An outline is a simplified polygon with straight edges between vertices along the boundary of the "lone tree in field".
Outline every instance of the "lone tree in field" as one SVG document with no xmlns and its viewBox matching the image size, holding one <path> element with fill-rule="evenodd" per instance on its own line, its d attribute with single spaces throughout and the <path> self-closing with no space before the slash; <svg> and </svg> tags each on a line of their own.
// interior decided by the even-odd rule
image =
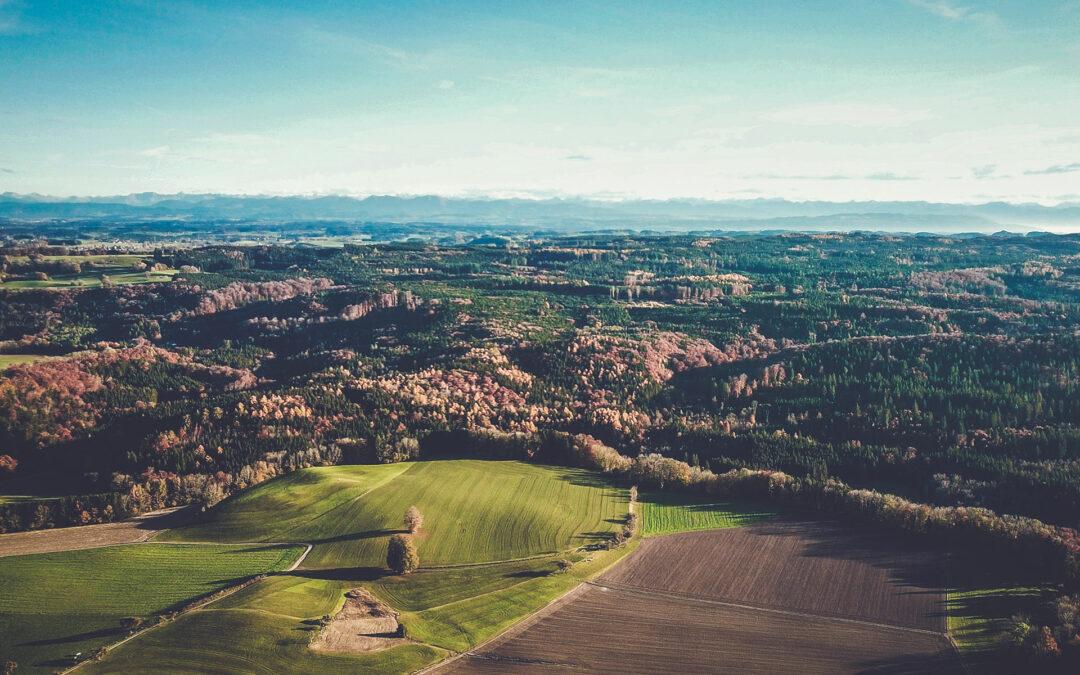
<svg viewBox="0 0 1080 675">
<path fill-rule="evenodd" d="M 404 516 L 404 525 L 409 532 L 414 534 L 420 530 L 424 518 L 418 508 L 414 505 L 409 507 Z"/>
<path fill-rule="evenodd" d="M 387 565 L 391 570 L 398 574 L 408 574 L 418 568 L 420 562 L 417 550 L 410 537 L 403 534 L 396 534 L 391 537 L 388 544 Z"/>
</svg>

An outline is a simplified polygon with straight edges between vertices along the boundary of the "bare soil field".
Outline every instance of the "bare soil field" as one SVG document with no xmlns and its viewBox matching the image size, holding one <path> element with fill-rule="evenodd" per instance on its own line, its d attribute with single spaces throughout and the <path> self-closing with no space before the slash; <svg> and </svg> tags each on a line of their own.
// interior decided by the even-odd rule
<svg viewBox="0 0 1080 675">
<path fill-rule="evenodd" d="M 897 540 L 897 535 L 829 522 L 782 518 L 739 528 L 679 534 L 644 540 L 637 552 L 603 577 L 604 585 L 642 589 L 766 608 L 805 612 L 815 615 L 848 618 L 945 633 L 944 561 L 940 553 L 923 547 L 909 539 Z"/>
<path fill-rule="evenodd" d="M 75 550 L 146 541 L 158 532 L 181 524 L 184 519 L 184 506 L 144 514 L 138 517 L 121 522 L 21 532 L 0 535 L 0 557 Z"/>
<path fill-rule="evenodd" d="M 399 622 L 396 614 L 380 602 L 369 592 L 363 589 L 355 589 L 346 594 L 346 601 L 342 608 L 311 644 L 311 648 L 317 651 L 345 653 L 378 651 L 408 642 L 399 635 Z"/>
<path fill-rule="evenodd" d="M 655 596 L 629 590 L 589 586 L 572 601 L 559 606 L 523 630 L 510 632 L 477 654 L 469 654 L 448 664 L 444 672 L 478 673 L 513 672 L 549 672 L 555 670 L 585 670 L 591 672 L 693 673 L 767 673 L 788 672 L 811 673 L 867 672 L 886 673 L 958 673 L 960 666 L 945 637 L 917 631 L 899 630 L 828 618 L 808 619 L 797 615 L 726 606 L 686 598 Z"/>
<path fill-rule="evenodd" d="M 671 535 L 644 540 L 636 552 L 596 581 L 583 586 L 486 645 L 447 663 L 440 672 L 543 672 L 555 669 L 597 672 L 834 673 L 962 673 L 958 656 L 946 637 L 940 554 L 877 532 L 815 520 L 779 519 L 742 528 Z"/>
</svg>

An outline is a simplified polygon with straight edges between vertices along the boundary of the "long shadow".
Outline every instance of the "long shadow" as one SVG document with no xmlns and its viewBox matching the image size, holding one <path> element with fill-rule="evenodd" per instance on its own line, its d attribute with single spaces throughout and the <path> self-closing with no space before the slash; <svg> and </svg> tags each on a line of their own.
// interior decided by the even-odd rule
<svg viewBox="0 0 1080 675">
<path fill-rule="evenodd" d="M 387 576 L 395 576 L 392 572 L 384 568 L 368 567 L 354 567 L 350 568 L 336 568 L 317 570 L 298 570 L 286 573 L 286 575 L 312 579 L 339 581 L 375 581 Z"/>
<path fill-rule="evenodd" d="M 965 672 L 963 665 L 953 649 L 944 647 L 940 652 L 929 654 L 907 654 L 889 658 L 869 660 L 858 664 L 858 673 L 873 673 L 877 675 L 911 675 L 957 673 Z"/>
<path fill-rule="evenodd" d="M 405 529 L 380 529 L 354 533 L 344 534 L 331 537 L 316 539 L 311 539 L 306 543 L 317 544 L 325 544 L 346 541 L 369 539 L 393 535 L 394 534 L 407 534 L 409 531 Z"/>
<path fill-rule="evenodd" d="M 111 637 L 122 632 L 119 627 L 101 629 L 62 637 L 31 641 L 21 643 L 17 646 L 44 646 L 70 643 L 99 638 Z"/>
</svg>

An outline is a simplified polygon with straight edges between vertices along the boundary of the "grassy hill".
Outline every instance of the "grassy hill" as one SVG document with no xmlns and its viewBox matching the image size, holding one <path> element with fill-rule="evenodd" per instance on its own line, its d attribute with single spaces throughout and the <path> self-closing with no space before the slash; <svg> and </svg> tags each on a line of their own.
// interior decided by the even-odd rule
<svg viewBox="0 0 1080 675">
<path fill-rule="evenodd" d="M 387 538 L 402 530 L 402 516 L 408 507 L 415 504 L 425 516 L 417 541 L 423 567 L 498 561 L 556 552 L 594 542 L 620 527 L 627 510 L 627 492 L 586 471 L 505 461 L 455 460 L 386 465 L 344 466 L 310 469 L 256 487 L 218 506 L 208 522 L 165 533 L 162 538 L 177 541 L 258 542 L 303 542 L 315 545 L 303 565 L 305 569 L 384 568 Z"/>
<path fill-rule="evenodd" d="M 53 672 L 64 665 L 64 657 L 75 652 L 86 652 L 121 638 L 121 619 L 132 616 L 147 618 L 174 609 L 188 600 L 222 589 L 246 577 L 288 567 L 302 552 L 302 547 L 202 545 L 135 544 L 65 552 L 0 558 L 0 645 L 0 654 L 19 663 L 19 672 Z"/>
<path fill-rule="evenodd" d="M 506 461 L 449 460 L 388 465 L 312 468 L 250 489 L 214 508 L 208 521 L 162 534 L 169 540 L 240 542 L 306 542 L 315 545 L 300 570 L 266 579 L 120 647 L 87 672 L 136 672 L 152 668 L 160 672 L 411 672 L 442 657 L 446 650 L 465 650 L 538 609 L 630 551 L 570 551 L 597 542 L 623 525 L 628 506 L 628 492 L 587 471 Z M 414 643 L 372 653 L 337 655 L 313 652 L 306 647 L 319 618 L 340 609 L 346 590 L 364 585 L 399 612 Z M 387 537 L 400 529 L 404 510 L 415 504 L 425 516 L 418 539 L 423 569 L 409 576 L 395 576 L 384 569 Z M 555 561 L 562 557 L 576 562 L 570 572 L 559 572 Z"/>
</svg>

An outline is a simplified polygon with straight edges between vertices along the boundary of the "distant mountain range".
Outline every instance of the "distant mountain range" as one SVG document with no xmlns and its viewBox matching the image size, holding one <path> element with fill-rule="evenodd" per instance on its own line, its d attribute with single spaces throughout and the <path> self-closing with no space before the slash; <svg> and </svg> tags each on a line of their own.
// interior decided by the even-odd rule
<svg viewBox="0 0 1080 675">
<path fill-rule="evenodd" d="M 1053 206 L 994 202 L 974 205 L 924 202 L 797 202 L 775 199 L 709 201 L 692 199 L 608 201 L 581 199 L 473 199 L 430 196 L 374 196 L 362 198 L 343 196 L 240 196 L 213 194 L 170 194 L 143 193 L 124 196 L 69 198 L 0 193 L 0 218 L 12 221 L 44 221 L 98 219 L 131 220 L 216 220 L 282 222 L 291 221 L 416 222 L 578 230 L 585 229 L 722 230 L 878 230 L 908 232 L 1080 231 L 1080 204 Z"/>
</svg>

